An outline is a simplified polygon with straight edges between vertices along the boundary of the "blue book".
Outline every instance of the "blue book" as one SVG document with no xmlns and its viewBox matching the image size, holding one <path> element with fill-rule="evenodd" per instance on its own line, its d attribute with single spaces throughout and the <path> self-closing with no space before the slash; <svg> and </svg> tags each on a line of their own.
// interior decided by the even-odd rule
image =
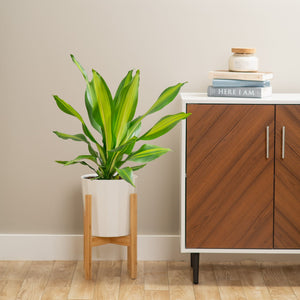
<svg viewBox="0 0 300 300">
<path fill-rule="evenodd" d="M 210 97 L 232 97 L 251 98 L 257 98 L 270 97 L 272 94 L 272 87 L 217 87 L 209 86 L 208 88 L 207 95 Z"/>
<path fill-rule="evenodd" d="M 213 87 L 270 87 L 271 85 L 270 81 L 261 81 L 245 80 L 241 80 L 223 79 L 213 79 L 212 84 Z"/>
</svg>

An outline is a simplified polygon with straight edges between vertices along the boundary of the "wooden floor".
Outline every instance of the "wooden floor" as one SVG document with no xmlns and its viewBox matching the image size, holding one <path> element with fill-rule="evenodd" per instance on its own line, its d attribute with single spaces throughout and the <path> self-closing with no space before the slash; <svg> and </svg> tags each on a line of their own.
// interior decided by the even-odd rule
<svg viewBox="0 0 300 300">
<path fill-rule="evenodd" d="M 41 262 L 35 261 L 0 261 L 0 300 L 21 299 L 33 300 L 38 299 L 46 300 L 75 299 L 128 299 L 132 300 L 137 299 L 190 299 L 213 300 L 248 300 L 253 299 L 300 300 L 300 264 L 260 264 L 252 262 L 217 264 L 212 265 L 208 264 L 200 265 L 199 280 L 199 285 L 192 285 L 192 278 L 191 269 L 188 262 L 142 262 L 138 262 L 138 276 L 136 280 L 131 280 L 127 274 L 127 261 L 109 261 L 93 262 L 92 270 L 92 280 L 87 282 L 84 278 L 83 265 L 82 261 L 45 261 Z"/>
</svg>

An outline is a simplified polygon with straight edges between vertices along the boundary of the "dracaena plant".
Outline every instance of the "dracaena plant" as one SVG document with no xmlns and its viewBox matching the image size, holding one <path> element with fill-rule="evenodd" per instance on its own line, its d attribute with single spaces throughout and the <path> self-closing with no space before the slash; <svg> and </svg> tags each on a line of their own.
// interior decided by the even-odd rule
<svg viewBox="0 0 300 300">
<path fill-rule="evenodd" d="M 57 136 L 63 139 L 83 142 L 87 144 L 89 154 L 80 155 L 73 159 L 68 161 L 55 161 L 64 165 L 82 164 L 93 170 L 97 175 L 92 179 L 117 179 L 121 178 L 133 185 L 133 172 L 139 170 L 149 162 L 159 157 L 169 151 L 170 149 L 148 144 L 143 144 L 139 149 L 134 150 L 135 144 L 139 141 L 146 141 L 155 139 L 163 135 L 169 131 L 181 120 L 186 118 L 190 115 L 182 112 L 175 114 L 166 116 L 162 118 L 151 128 L 144 133 L 140 135 L 142 122 L 145 117 L 160 110 L 171 102 L 176 97 L 184 83 L 179 83 L 164 90 L 158 98 L 145 114 L 135 117 L 135 114 L 138 101 L 138 94 L 140 75 L 139 69 L 135 73 L 131 69 L 119 85 L 114 97 L 112 95 L 105 81 L 101 75 L 92 69 L 93 78 L 89 81 L 87 74 L 75 57 L 71 54 L 71 58 L 78 68 L 86 81 L 85 102 L 88 117 L 91 125 L 95 130 L 93 134 L 88 128 L 81 115 L 69 104 L 56 95 L 53 96 L 58 107 L 65 113 L 76 117 L 81 123 L 83 133 L 74 134 L 70 134 L 54 131 Z M 126 166 L 126 162 L 130 162 L 131 166 Z"/>
</svg>

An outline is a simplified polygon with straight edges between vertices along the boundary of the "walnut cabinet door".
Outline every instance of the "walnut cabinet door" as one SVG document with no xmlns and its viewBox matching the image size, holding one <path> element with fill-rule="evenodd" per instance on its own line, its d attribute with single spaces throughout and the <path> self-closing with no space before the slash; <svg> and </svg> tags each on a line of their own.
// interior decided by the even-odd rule
<svg viewBox="0 0 300 300">
<path fill-rule="evenodd" d="M 274 233 L 274 247 L 277 248 L 287 249 L 300 248 L 300 105 L 276 105 L 276 140 L 275 163 L 275 200 Z"/>
<path fill-rule="evenodd" d="M 274 105 L 225 105 L 187 104 L 187 111 L 193 114 L 187 119 L 186 150 L 186 248 L 273 248 L 273 209 L 274 163 Z"/>
</svg>

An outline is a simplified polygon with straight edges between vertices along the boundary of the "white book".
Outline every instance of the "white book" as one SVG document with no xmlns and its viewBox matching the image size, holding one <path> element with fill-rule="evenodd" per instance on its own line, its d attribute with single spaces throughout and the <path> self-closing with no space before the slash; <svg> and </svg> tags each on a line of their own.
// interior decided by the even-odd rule
<svg viewBox="0 0 300 300">
<path fill-rule="evenodd" d="M 271 80 L 273 77 L 273 73 L 269 72 L 237 72 L 222 70 L 218 70 L 220 71 L 210 71 L 209 74 L 209 78 L 212 79 L 228 79 L 247 80 L 251 80 L 262 81 Z"/>
</svg>

